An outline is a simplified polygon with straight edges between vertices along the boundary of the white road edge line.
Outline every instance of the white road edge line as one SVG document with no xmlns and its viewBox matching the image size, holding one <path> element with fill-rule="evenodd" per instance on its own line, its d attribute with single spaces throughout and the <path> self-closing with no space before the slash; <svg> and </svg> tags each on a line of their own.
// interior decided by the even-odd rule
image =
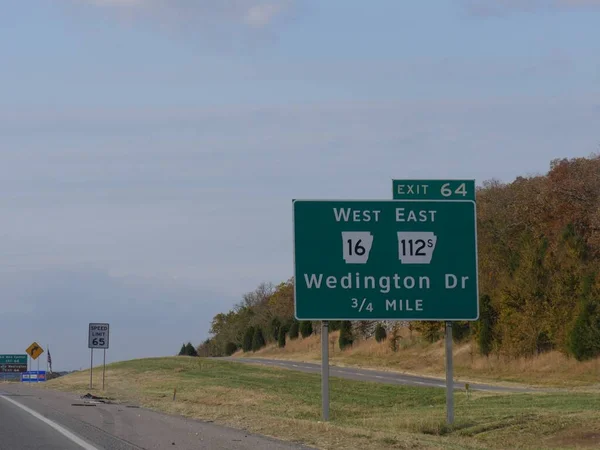
<svg viewBox="0 0 600 450">
<path fill-rule="evenodd" d="M 14 405 L 25 411 L 46 424 L 63 435 L 70 440 L 81 447 L 86 450 L 99 450 L 98 448 L 91 445 L 84 441 L 80 438 L 71 432 L 56 423 L 45 417 L 33 410 L 3 395 L 0 395 L 0 398 L 5 400 Z"/>
</svg>

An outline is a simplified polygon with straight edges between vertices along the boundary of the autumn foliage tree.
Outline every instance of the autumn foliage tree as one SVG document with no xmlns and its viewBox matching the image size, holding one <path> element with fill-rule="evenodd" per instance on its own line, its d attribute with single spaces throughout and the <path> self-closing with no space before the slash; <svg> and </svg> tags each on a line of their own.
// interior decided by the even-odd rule
<svg viewBox="0 0 600 450">
<path fill-rule="evenodd" d="M 594 155 L 587 158 L 559 159 L 552 161 L 546 174 L 518 178 L 509 183 L 492 180 L 483 181 L 476 191 L 480 306 L 480 319 L 476 324 L 454 323 L 453 330 L 454 340 L 471 339 L 484 355 L 497 354 L 512 357 L 529 357 L 551 350 L 557 350 L 581 359 L 596 356 L 596 333 L 599 329 L 600 273 L 600 156 Z M 265 330 L 265 345 L 277 345 L 280 334 L 276 327 L 288 322 L 290 340 L 297 338 L 300 333 L 305 337 L 312 335 L 312 322 L 299 323 L 294 317 L 294 278 L 277 285 L 264 283 L 242 297 L 242 301 L 229 311 L 216 315 L 211 324 L 210 352 L 225 354 L 229 342 L 247 351 L 246 333 L 251 329 Z M 434 342 L 443 337 L 444 323 L 440 322 L 411 322 L 411 331 L 417 331 L 425 341 Z M 349 332 L 370 340 L 377 327 L 369 321 L 355 321 Z M 389 325 L 388 344 L 395 351 L 399 349 L 400 329 Z M 330 332 L 340 329 L 340 334 L 346 333 L 344 321 L 330 321 Z"/>
<path fill-rule="evenodd" d="M 562 159 L 553 161 L 547 176 L 520 177 L 512 183 L 504 184 L 494 181 L 485 183 L 477 195 L 480 280 L 479 291 L 493 299 L 497 318 L 491 330 L 497 352 L 514 357 L 535 355 L 553 349 L 572 354 L 572 346 L 568 337 L 569 327 L 580 310 L 581 297 L 587 274 L 597 269 L 600 259 L 600 158 L 594 154 L 591 158 Z M 597 289 L 597 277 L 592 284 Z"/>
</svg>

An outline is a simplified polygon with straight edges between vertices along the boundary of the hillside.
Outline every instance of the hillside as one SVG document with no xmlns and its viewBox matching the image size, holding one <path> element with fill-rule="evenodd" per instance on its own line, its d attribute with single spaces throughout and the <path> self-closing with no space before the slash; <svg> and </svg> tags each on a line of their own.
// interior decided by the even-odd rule
<svg viewBox="0 0 600 450">
<path fill-rule="evenodd" d="M 455 393 L 455 427 L 445 425 L 445 389 L 401 386 L 331 378 L 331 422 L 321 423 L 320 375 L 193 357 L 170 357 L 128 361 L 107 365 L 107 391 L 98 391 L 101 370 L 96 370 L 93 394 L 108 397 L 118 403 L 135 404 L 156 410 L 214 422 L 265 435 L 303 443 L 322 449 L 348 450 L 370 448 L 385 449 L 444 449 L 555 448 L 592 447 L 598 444 L 596 429 L 600 416 L 600 395 L 593 392 L 573 392 L 526 394 L 495 394 L 475 392 L 468 398 L 464 392 Z M 84 394 L 88 393 L 89 371 L 81 371 L 44 383 L 40 387 Z"/>
<path fill-rule="evenodd" d="M 511 183 L 501 183 L 495 180 L 485 181 L 477 188 L 480 320 L 474 323 L 458 322 L 453 328 L 460 368 L 473 375 L 500 374 L 508 367 L 527 378 L 529 368 L 542 374 L 561 372 L 558 380 L 592 380 L 597 374 L 595 359 L 600 355 L 600 156 L 593 155 L 587 158 L 553 160 L 547 174 L 518 178 Z M 254 291 L 246 294 L 236 307 L 213 317 L 210 338 L 197 348 L 201 355 L 228 355 L 241 351 L 248 353 L 259 351 L 268 345 L 289 348 L 298 336 L 308 337 L 319 330 L 319 322 L 298 322 L 294 319 L 293 278 L 276 286 L 264 282 Z M 381 322 L 379 333 L 385 334 L 385 344 L 374 344 L 377 323 L 363 321 L 329 323 L 332 330 L 341 330 L 337 350 L 345 349 L 345 354 L 332 358 L 364 365 L 393 366 L 408 371 L 410 367 L 405 358 L 412 352 L 421 356 L 439 351 L 443 324 L 439 322 Z M 419 370 L 438 371 L 440 362 L 434 358 L 429 365 L 421 364 Z"/>
</svg>

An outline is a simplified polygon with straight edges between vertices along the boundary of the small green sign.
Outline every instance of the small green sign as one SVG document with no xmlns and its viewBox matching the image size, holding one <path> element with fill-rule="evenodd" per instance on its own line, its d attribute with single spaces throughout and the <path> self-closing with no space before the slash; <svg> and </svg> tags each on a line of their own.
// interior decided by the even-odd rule
<svg viewBox="0 0 600 450">
<path fill-rule="evenodd" d="M 436 200 L 476 200 L 475 184 L 475 180 L 393 180 L 393 199 L 402 200 L 423 200 L 427 199 Z"/>
<path fill-rule="evenodd" d="M 8 354 L 6 355 L 0 355 L 0 364 L 27 364 L 28 362 L 26 353 L 25 355 Z"/>
<path fill-rule="evenodd" d="M 475 321 L 479 317 L 476 229 L 476 206 L 474 201 L 399 200 L 295 200 L 293 204 L 294 230 L 295 315 L 298 320 L 390 320 Z"/>
</svg>

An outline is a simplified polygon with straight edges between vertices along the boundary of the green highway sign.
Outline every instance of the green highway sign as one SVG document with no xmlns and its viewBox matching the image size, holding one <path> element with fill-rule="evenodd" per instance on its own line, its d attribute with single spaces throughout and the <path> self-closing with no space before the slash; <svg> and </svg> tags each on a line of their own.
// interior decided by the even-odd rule
<svg viewBox="0 0 600 450">
<path fill-rule="evenodd" d="M 16 373 L 23 372 L 27 371 L 27 355 L 0 355 L 0 373 Z"/>
<path fill-rule="evenodd" d="M 402 200 L 423 200 L 427 199 L 434 200 L 476 200 L 475 187 L 475 180 L 393 180 L 393 199 Z"/>
<path fill-rule="evenodd" d="M 298 320 L 390 320 L 475 321 L 479 317 L 476 229 L 476 206 L 474 200 L 452 200 L 293 200 L 294 234 L 295 315 Z"/>
<path fill-rule="evenodd" d="M 20 355 L 11 354 L 9 355 L 0 355 L 0 364 L 27 364 L 28 360 L 27 361 L 27 356 L 26 354 Z"/>
</svg>

